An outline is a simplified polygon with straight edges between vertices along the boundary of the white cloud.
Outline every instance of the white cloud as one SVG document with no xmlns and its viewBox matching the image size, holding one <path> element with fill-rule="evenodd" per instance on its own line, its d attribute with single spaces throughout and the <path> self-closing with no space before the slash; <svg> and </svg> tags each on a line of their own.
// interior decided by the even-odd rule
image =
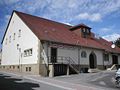
<svg viewBox="0 0 120 90">
<path fill-rule="evenodd" d="M 101 21 L 101 15 L 98 13 L 89 14 L 87 13 L 81 13 L 77 16 L 75 17 L 78 19 L 84 20 L 97 21 Z"/>
<path fill-rule="evenodd" d="M 67 25 L 74 26 L 72 24 L 64 22 L 61 22 Z"/>
<path fill-rule="evenodd" d="M 104 33 L 108 33 L 112 31 L 112 28 L 104 28 L 100 29 L 100 32 L 106 34 Z"/>
<path fill-rule="evenodd" d="M 114 41 L 118 39 L 119 37 L 120 39 L 120 34 L 114 33 L 114 34 L 103 36 L 103 38 L 109 41 Z"/>
<path fill-rule="evenodd" d="M 105 16 L 111 14 L 111 13 L 116 11 L 120 12 L 119 7 L 120 9 L 120 0 L 62 0 L 64 1 L 58 0 L 36 0 L 30 1 L 24 0 L 26 1 L 18 0 L 17 1 L 19 1 L 19 3 L 16 3 L 15 8 L 13 5 L 13 9 L 14 8 L 21 11 L 27 12 L 33 14 L 37 12 L 37 16 L 38 15 L 49 18 L 55 20 L 64 22 L 75 21 L 76 17 L 77 17 L 78 20 L 88 20 L 93 22 L 97 21 L 101 21 Z M 8 1 L 11 2 L 16 1 L 16 0 L 12 0 Z"/>
<path fill-rule="evenodd" d="M 13 4 L 18 2 L 19 1 L 21 0 L 0 0 L 0 4 L 6 3 L 4 4 L 8 5 Z"/>
</svg>

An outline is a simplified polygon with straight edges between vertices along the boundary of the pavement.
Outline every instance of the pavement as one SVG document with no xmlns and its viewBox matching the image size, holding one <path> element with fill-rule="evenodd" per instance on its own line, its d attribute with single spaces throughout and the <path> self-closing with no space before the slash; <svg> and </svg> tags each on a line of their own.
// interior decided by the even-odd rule
<svg viewBox="0 0 120 90">
<path fill-rule="evenodd" d="M 110 85 L 113 85 L 112 87 L 107 86 L 109 85 L 106 86 L 106 82 L 105 84 L 104 79 L 105 81 L 110 82 L 108 81 L 107 81 L 110 78 L 107 78 L 107 80 L 106 79 L 107 76 L 109 75 L 110 77 L 113 76 L 114 72 L 108 72 L 92 73 L 84 74 L 74 75 L 64 76 L 60 76 L 52 78 L 48 77 L 44 77 L 37 75 L 31 75 L 18 73 L 12 72 L 0 71 L 0 73 L 15 76 L 13 77 L 27 79 L 32 81 L 44 84 L 58 88 L 62 90 L 119 90 L 118 88 L 114 87 L 115 86 L 113 84 Z M 115 80 L 111 81 L 114 82 L 114 81 Z M 54 88 L 53 90 L 55 90 Z"/>
</svg>

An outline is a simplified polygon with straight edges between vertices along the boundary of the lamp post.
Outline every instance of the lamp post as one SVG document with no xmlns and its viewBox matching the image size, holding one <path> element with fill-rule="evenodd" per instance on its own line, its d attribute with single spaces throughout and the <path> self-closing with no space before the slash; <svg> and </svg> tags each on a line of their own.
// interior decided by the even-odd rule
<svg viewBox="0 0 120 90">
<path fill-rule="evenodd" d="M 19 44 L 17 44 L 17 49 L 19 52 L 19 72 L 22 72 L 22 68 L 21 57 L 21 49 Z"/>
</svg>

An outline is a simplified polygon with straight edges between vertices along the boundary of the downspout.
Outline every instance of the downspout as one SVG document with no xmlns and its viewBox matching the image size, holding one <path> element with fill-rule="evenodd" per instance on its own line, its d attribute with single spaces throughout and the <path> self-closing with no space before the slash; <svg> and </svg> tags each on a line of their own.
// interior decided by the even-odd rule
<svg viewBox="0 0 120 90">
<path fill-rule="evenodd" d="M 78 63 L 79 73 L 80 71 L 80 47 L 78 47 Z"/>
<path fill-rule="evenodd" d="M 40 66 L 41 62 L 40 64 L 41 59 L 41 55 L 42 47 L 42 41 L 41 43 L 39 39 L 39 43 L 38 41 L 39 45 L 38 43 L 39 53 L 39 55 L 38 53 L 39 57 L 38 63 L 39 69 L 39 76 L 41 74 L 40 71 L 41 66 L 40 68 Z"/>
<path fill-rule="evenodd" d="M 105 69 L 104 66 L 105 66 L 104 63 L 104 54 L 102 54 L 103 59 L 102 57 L 103 61 L 103 71 Z"/>
<path fill-rule="evenodd" d="M 48 54 L 49 50 L 48 45 L 49 47 L 49 42 L 47 42 L 47 52 L 46 53 L 48 65 L 47 66 L 47 76 L 49 76 L 49 58 Z"/>
</svg>

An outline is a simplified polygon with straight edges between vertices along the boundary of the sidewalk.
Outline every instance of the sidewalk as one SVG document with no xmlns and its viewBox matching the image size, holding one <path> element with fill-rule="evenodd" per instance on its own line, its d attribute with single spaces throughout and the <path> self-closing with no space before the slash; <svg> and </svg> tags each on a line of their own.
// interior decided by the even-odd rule
<svg viewBox="0 0 120 90">
<path fill-rule="evenodd" d="M 12 72 L 0 71 L 2 73 L 14 76 L 18 77 L 22 77 L 22 78 L 31 80 L 39 83 L 43 83 L 49 85 L 61 88 L 67 90 L 103 90 L 101 89 L 100 89 L 93 87 L 86 86 L 84 85 L 71 83 L 58 80 L 57 80 L 53 78 L 46 77 L 42 77 L 38 75 L 33 75 L 23 74 L 16 72 Z"/>
</svg>

